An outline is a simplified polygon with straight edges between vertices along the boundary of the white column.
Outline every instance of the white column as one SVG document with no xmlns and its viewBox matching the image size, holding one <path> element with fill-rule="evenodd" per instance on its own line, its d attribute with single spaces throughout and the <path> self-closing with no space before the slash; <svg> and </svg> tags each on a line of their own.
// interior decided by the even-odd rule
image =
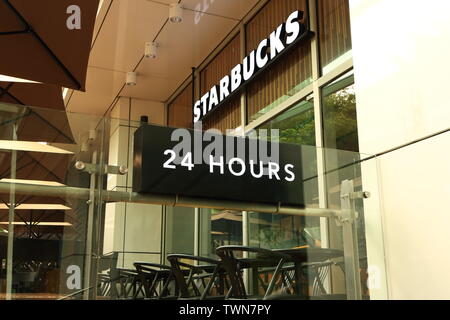
<svg viewBox="0 0 450 320">
<path fill-rule="evenodd" d="M 154 205 L 127 203 L 111 203 L 106 205 L 104 241 L 104 253 L 115 251 L 120 251 L 118 263 L 118 267 L 133 268 L 134 261 L 142 261 L 159 263 L 161 258 L 162 224 L 162 206 Z M 124 98 L 120 98 L 111 113 L 110 144 L 108 164 L 113 165 L 126 165 L 129 169 L 128 174 L 122 176 L 116 175 L 108 175 L 107 190 L 132 191 L 133 143 L 133 135 L 140 125 L 139 119 L 143 115 L 149 116 L 149 123 L 164 124 L 164 103 Z"/>
</svg>

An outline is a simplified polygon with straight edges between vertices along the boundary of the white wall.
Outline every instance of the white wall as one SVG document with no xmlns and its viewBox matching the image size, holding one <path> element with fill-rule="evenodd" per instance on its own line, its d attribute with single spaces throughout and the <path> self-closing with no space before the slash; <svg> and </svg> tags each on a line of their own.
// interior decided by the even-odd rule
<svg viewBox="0 0 450 320">
<path fill-rule="evenodd" d="M 371 154 L 389 149 L 413 140 L 450 127 L 450 112 L 448 94 L 448 76 L 450 72 L 450 20 L 448 16 L 450 9 L 450 1 L 442 0 L 423 1 L 419 0 L 350 0 L 353 51 L 358 109 L 358 120 L 361 126 L 359 137 L 361 141 L 361 152 Z M 368 124 L 371 129 L 363 130 Z"/>
<path fill-rule="evenodd" d="M 350 0 L 354 65 L 360 151 L 371 154 L 383 152 L 450 127 L 450 105 L 448 97 L 448 75 L 450 71 L 450 20 L 448 16 L 450 1 L 442 0 L 423 1 L 419 0 Z M 389 153 L 379 158 L 379 182 L 372 174 L 363 173 L 364 185 L 374 188 L 379 184 L 382 209 L 382 221 L 386 260 L 388 293 L 389 299 L 421 299 L 450 298 L 450 275 L 446 271 L 450 266 L 450 252 L 448 248 L 450 241 L 449 187 L 450 175 L 449 163 L 450 135 L 444 134 Z M 377 231 L 382 232 L 380 224 Z"/>
<path fill-rule="evenodd" d="M 156 205 L 129 203 L 111 203 L 106 205 L 103 247 L 103 253 L 116 251 L 127 253 L 119 255 L 118 267 L 133 268 L 133 263 L 139 261 L 159 263 L 161 258 L 162 226 L 162 206 Z M 127 165 L 129 169 L 128 174 L 122 176 L 114 175 L 108 175 L 107 190 L 132 191 L 133 142 L 133 135 L 139 125 L 140 115 L 147 115 L 151 123 L 164 124 L 164 107 L 162 103 L 134 99 L 120 98 L 111 113 L 110 143 L 108 165 Z"/>
<path fill-rule="evenodd" d="M 450 172 L 449 168 L 450 158 L 450 132 L 386 155 L 380 158 L 380 171 L 381 189 L 385 218 L 385 236 L 388 273 L 388 282 L 390 286 L 390 297 L 394 299 L 450 299 L 450 252 L 449 248 L 450 242 Z"/>
</svg>

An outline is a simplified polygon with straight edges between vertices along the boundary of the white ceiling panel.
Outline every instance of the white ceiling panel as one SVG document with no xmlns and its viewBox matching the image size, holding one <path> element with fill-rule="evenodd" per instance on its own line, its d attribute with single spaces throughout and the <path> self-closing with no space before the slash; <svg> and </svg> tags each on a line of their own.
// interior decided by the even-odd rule
<svg viewBox="0 0 450 320">
<path fill-rule="evenodd" d="M 155 101 L 166 101 L 169 97 L 191 73 L 191 67 L 199 65 L 219 44 L 259 0 L 182 0 L 183 12 L 183 22 L 178 24 L 167 22 L 169 13 L 169 4 L 176 0 L 162 0 L 154 1 L 142 0 L 105 0 L 96 23 L 96 28 L 99 32 L 90 56 L 87 79 L 87 92 L 75 91 L 73 95 L 67 94 L 66 103 L 71 98 L 67 107 L 69 111 L 103 115 L 117 95 Z M 159 45 L 157 59 L 143 59 L 145 42 L 155 40 Z M 131 71 L 137 67 L 138 81 L 137 86 L 123 88 L 127 71 Z M 110 2 L 112 1 L 109 11 L 103 20 Z"/>
</svg>

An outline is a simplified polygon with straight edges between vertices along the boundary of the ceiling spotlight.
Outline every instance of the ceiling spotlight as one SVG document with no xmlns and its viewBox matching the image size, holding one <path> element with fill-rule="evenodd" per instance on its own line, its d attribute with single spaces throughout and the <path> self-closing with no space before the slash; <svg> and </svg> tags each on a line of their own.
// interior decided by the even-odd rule
<svg viewBox="0 0 450 320">
<path fill-rule="evenodd" d="M 179 3 L 174 3 L 170 4 L 169 14 L 169 18 L 170 22 L 174 23 L 178 23 L 182 22 L 183 18 L 182 17 L 182 5 Z"/>
<path fill-rule="evenodd" d="M 135 72 L 128 72 L 126 76 L 126 85 L 129 86 L 135 86 L 137 83 L 137 73 Z"/>
<path fill-rule="evenodd" d="M 157 56 L 157 50 L 158 44 L 155 42 L 146 42 L 145 47 L 145 57 L 148 58 L 155 59 Z"/>
</svg>

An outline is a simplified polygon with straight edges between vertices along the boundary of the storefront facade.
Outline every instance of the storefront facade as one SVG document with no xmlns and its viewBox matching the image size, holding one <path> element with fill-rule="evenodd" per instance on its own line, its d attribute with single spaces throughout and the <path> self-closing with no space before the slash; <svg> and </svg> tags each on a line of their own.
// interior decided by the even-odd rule
<svg viewBox="0 0 450 320">
<path fill-rule="evenodd" d="M 194 91 L 191 78 L 175 93 L 168 103 L 168 125 L 178 127 L 192 127 L 192 93 L 198 100 L 214 85 L 253 50 L 295 10 L 305 11 L 303 22 L 316 36 L 306 38 L 286 53 L 230 101 L 212 110 L 202 123 L 204 129 L 215 128 L 223 131 L 230 130 L 242 134 L 261 129 L 279 130 L 280 141 L 308 146 L 312 149 L 310 175 L 313 176 L 347 163 L 350 159 L 359 160 L 359 153 L 354 85 L 349 7 L 347 1 L 270 1 L 255 8 L 228 36 L 217 50 L 195 71 Z M 222 212 L 201 209 L 197 214 L 201 224 L 199 244 L 201 254 L 212 252 L 211 243 L 222 244 L 240 244 L 265 247 L 301 246 L 307 244 L 299 233 L 304 227 L 313 239 L 326 247 L 330 241 L 328 224 L 318 218 L 280 217 L 250 212 L 227 212 L 228 228 L 218 224 L 227 220 Z M 309 207 L 340 207 L 339 183 L 346 178 L 343 172 L 341 176 L 324 175 L 322 179 L 311 179 L 308 184 L 306 197 Z M 220 234 L 224 232 L 233 236 L 227 239 Z M 201 239 L 212 232 L 209 240 Z M 344 150 L 333 153 L 332 149 Z M 273 226 L 266 229 L 264 224 Z"/>
<path fill-rule="evenodd" d="M 361 299 L 446 299 L 450 295 L 444 270 L 450 263 L 445 252 L 448 241 L 446 210 L 446 147 L 448 143 L 447 107 L 445 102 L 449 25 L 444 13 L 448 5 L 435 1 L 425 12 L 418 1 L 315 0 L 262 0 L 240 9 L 243 13 L 229 25 L 219 38 L 203 39 L 202 34 L 193 35 L 196 60 L 187 68 L 180 68 L 176 85 L 166 80 L 164 100 L 146 99 L 146 91 L 154 90 L 138 82 L 147 77 L 158 79 L 165 63 L 143 57 L 135 67 L 138 77 L 134 88 L 113 77 L 114 86 L 123 87 L 99 116 L 75 113 L 102 99 L 91 96 L 99 84 L 95 72 L 105 72 L 106 68 L 91 67 L 86 95 L 71 92 L 65 96 L 66 112 L 2 105 L 5 141 L 33 141 L 34 147 L 5 148 L 4 173 L 0 182 L 4 204 L 1 292 L 6 298 L 99 299 L 141 297 L 145 292 L 132 293 L 132 283 L 111 280 L 111 271 L 125 280 L 139 262 L 170 265 L 167 255 L 184 254 L 213 258 L 219 246 L 232 245 L 270 249 L 311 248 L 339 250 L 343 256 L 319 262 L 331 261 L 321 280 L 321 294 L 336 298 Z M 299 192 L 305 206 L 290 210 L 281 203 L 255 202 L 202 197 L 190 198 L 178 193 L 167 197 L 135 192 L 133 174 L 137 167 L 135 132 L 148 123 L 153 125 L 190 129 L 199 127 L 238 137 L 252 136 L 301 147 L 302 188 Z M 114 22 L 124 29 L 114 46 L 123 47 L 131 33 L 123 15 L 139 16 L 139 7 L 162 4 L 124 4 L 111 1 L 100 6 L 96 25 L 102 26 L 109 12 L 116 15 Z M 184 11 L 197 32 L 208 19 L 236 5 L 215 2 L 186 3 Z M 24 119 L 35 113 L 37 118 L 49 120 L 53 126 L 42 126 L 42 136 L 35 137 L 24 129 Z M 233 81 L 233 70 L 247 70 L 251 60 L 256 63 L 255 72 L 233 90 L 232 84 L 222 85 L 223 81 Z M 164 51 L 175 33 L 168 22 L 156 33 L 154 42 Z M 242 277 L 251 294 L 260 293 L 253 287 L 259 278 L 245 270 Z M 30 201 L 42 205 L 35 210 L 28 207 L 20 217 L 21 207 Z M 306 296 L 316 296 L 316 280 L 312 280 Z M 100 62 L 102 56 L 92 51 L 90 65 Z M 32 255 L 44 247 L 52 253 L 47 256 Z M 295 31 L 296 22 L 300 26 L 298 39 L 288 41 Z M 174 65 L 188 65 L 181 54 Z M 222 90 L 234 91 L 226 99 Z M 201 46 L 207 41 L 210 51 Z M 215 104 L 213 90 L 218 90 Z M 265 49 L 260 44 L 267 38 Z M 59 186 L 47 183 L 56 180 Z"/>
<path fill-rule="evenodd" d="M 304 198 L 308 207 L 341 209 L 340 184 L 344 179 L 355 180 L 355 191 L 362 191 L 360 159 L 366 156 L 359 154 L 358 136 L 352 55 L 349 5 L 347 1 L 297 1 L 264 1 L 255 6 L 208 57 L 171 96 L 165 105 L 166 111 L 165 123 L 171 127 L 194 128 L 194 105 L 214 86 L 248 55 L 297 9 L 305 12 L 302 22 L 311 33 L 294 46 L 287 49 L 279 59 L 265 69 L 243 89 L 215 108 L 202 118 L 202 130 L 214 129 L 234 135 L 248 134 L 265 128 L 269 137 L 272 131 L 278 130 L 281 142 L 303 145 L 305 182 Z M 173 253 L 186 253 L 205 256 L 213 256 L 216 248 L 222 245 L 239 245 L 269 248 L 297 247 L 306 245 L 335 248 L 343 248 L 342 230 L 332 219 L 269 214 L 252 211 L 201 209 L 166 206 L 155 210 L 162 210 L 161 219 L 152 223 L 157 231 L 151 237 L 161 236 L 160 240 L 150 242 L 161 244 L 150 255 L 134 253 L 151 251 L 139 241 L 135 244 L 126 237 L 134 237 L 130 231 L 138 226 L 146 228 L 142 223 L 142 214 L 132 216 L 128 210 L 112 209 L 107 215 L 116 217 L 108 239 L 115 237 L 123 231 L 120 241 L 109 241 L 107 247 L 123 253 L 121 261 L 123 267 L 130 268 L 137 259 L 164 263 L 164 256 Z M 372 299 L 382 299 L 386 297 L 386 287 L 384 273 L 383 247 L 380 243 L 382 232 L 377 229 L 376 238 L 372 239 L 373 262 L 369 269 L 364 219 L 364 209 L 362 200 L 357 204 L 360 215 L 358 222 L 358 249 L 361 267 L 361 289 L 367 298 L 370 285 Z M 330 288 L 334 288 L 337 293 L 345 293 L 345 278 L 337 269 L 333 271 L 335 280 L 328 279 Z M 380 214 L 377 208 L 372 210 L 372 221 L 379 224 Z M 122 102 L 126 111 L 130 102 L 124 99 L 112 111 L 119 113 Z M 376 174 L 376 164 L 370 164 L 368 171 Z M 373 284 L 369 284 L 367 275 L 369 271 L 373 273 Z M 371 201 L 378 203 L 376 196 Z M 125 132 L 124 137 L 131 136 Z"/>
</svg>

